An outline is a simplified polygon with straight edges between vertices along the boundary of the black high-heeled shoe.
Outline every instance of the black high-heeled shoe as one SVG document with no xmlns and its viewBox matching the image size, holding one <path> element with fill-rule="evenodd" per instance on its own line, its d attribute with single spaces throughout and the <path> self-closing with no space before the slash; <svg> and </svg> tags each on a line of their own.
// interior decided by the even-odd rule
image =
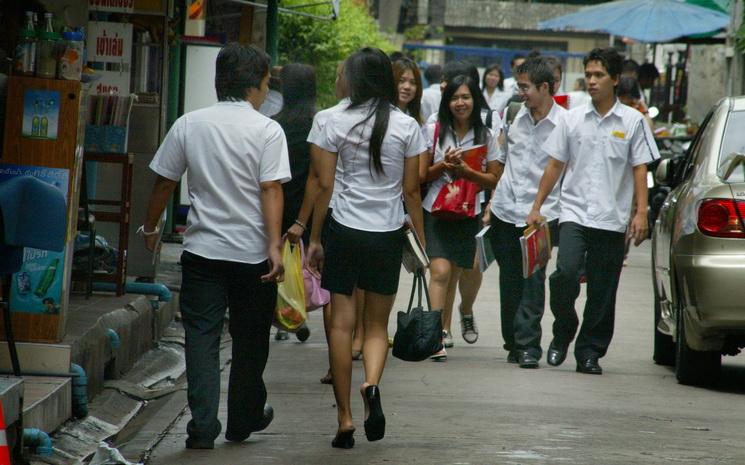
<svg viewBox="0 0 745 465">
<path fill-rule="evenodd" d="M 332 441 L 332 447 L 337 448 L 346 449 L 350 449 L 354 447 L 355 441 L 353 435 L 355 431 L 353 428 L 352 430 L 342 431 L 338 431 L 335 438 Z"/>
<path fill-rule="evenodd" d="M 369 441 L 377 441 L 383 438 L 385 434 L 385 417 L 382 410 L 379 387 L 376 385 L 372 385 L 365 388 L 365 401 L 368 407 L 368 418 L 365 420 L 364 425 L 366 436 Z"/>
</svg>

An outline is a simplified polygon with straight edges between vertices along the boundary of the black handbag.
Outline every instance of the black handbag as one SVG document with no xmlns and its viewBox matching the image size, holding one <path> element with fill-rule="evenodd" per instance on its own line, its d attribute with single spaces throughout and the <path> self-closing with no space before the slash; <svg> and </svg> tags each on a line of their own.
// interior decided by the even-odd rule
<svg viewBox="0 0 745 465">
<path fill-rule="evenodd" d="M 423 269 L 417 269 L 414 274 L 414 281 L 407 311 L 398 311 L 397 328 L 394 338 L 392 355 L 404 361 L 422 361 L 443 349 L 442 340 L 442 330 L 441 311 L 431 311 L 430 301 Z M 422 294 L 426 296 L 427 310 L 422 307 Z M 412 308 L 415 294 L 417 294 L 417 307 Z"/>
</svg>

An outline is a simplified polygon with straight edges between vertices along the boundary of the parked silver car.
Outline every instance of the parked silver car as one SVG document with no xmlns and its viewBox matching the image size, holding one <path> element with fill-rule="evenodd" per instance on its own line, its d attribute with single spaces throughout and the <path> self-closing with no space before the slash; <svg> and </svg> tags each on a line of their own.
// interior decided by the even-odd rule
<svg viewBox="0 0 745 465">
<path fill-rule="evenodd" d="M 683 384 L 706 385 L 716 382 L 720 372 L 722 355 L 736 355 L 745 344 L 745 97 L 727 97 L 716 104 L 705 120 L 685 156 L 676 163 L 672 160 L 662 160 L 654 175 L 658 182 L 673 187 L 661 208 L 652 233 L 652 257 L 654 298 L 654 359 L 658 364 L 675 365 L 676 378 Z"/>
</svg>

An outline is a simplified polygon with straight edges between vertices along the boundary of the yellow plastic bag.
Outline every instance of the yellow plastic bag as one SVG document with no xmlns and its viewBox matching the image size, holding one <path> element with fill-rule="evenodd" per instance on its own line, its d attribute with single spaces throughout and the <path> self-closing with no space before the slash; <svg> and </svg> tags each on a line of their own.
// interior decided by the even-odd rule
<svg viewBox="0 0 745 465">
<path fill-rule="evenodd" d="M 284 280 L 278 284 L 278 294 L 274 317 L 274 325 L 281 329 L 292 332 L 297 331 L 306 320 L 307 316 L 305 300 L 305 292 L 302 268 L 303 266 L 300 246 L 293 246 L 289 241 L 285 239 L 282 254 L 284 269 Z"/>
</svg>

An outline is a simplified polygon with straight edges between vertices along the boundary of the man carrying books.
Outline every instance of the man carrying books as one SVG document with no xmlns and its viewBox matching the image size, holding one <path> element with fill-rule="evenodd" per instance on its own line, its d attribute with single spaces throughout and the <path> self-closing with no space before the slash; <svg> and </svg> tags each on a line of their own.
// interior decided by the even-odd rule
<svg viewBox="0 0 745 465">
<path fill-rule="evenodd" d="M 504 173 L 493 194 L 490 210 L 492 216 L 490 220 L 491 230 L 489 235 L 494 253 L 500 269 L 500 300 L 502 331 L 505 342 L 505 349 L 509 350 L 508 361 L 519 364 L 520 368 L 537 368 L 542 354 L 541 342 L 541 319 L 544 311 L 545 291 L 545 266 L 541 266 L 527 278 L 523 278 L 523 260 L 520 240 L 526 227 L 525 219 L 531 209 L 533 201 L 538 191 L 538 185 L 550 156 L 540 148 L 558 123 L 564 118 L 566 110 L 553 101 L 554 75 L 544 58 L 537 57 L 529 59 L 516 68 L 516 79 L 518 91 L 524 102 L 511 124 L 505 126 L 505 166 Z M 548 194 L 542 212 L 549 226 L 555 230 L 559 216 L 559 186 Z"/>
<path fill-rule="evenodd" d="M 616 296 L 624 253 L 624 236 L 631 214 L 632 199 L 635 193 L 636 211 L 630 225 L 630 233 L 638 246 L 648 235 L 646 165 L 660 157 L 650 130 L 639 112 L 620 103 L 615 94 L 622 67 L 622 58 L 614 49 L 593 49 L 584 60 L 585 76 L 591 100 L 586 105 L 570 110 L 544 144 L 543 149 L 551 156 L 540 182 L 539 190 L 527 220 L 528 225 L 537 225 L 544 221 L 541 209 L 564 171 L 560 200 L 560 237 L 556 272 L 550 276 L 551 308 L 554 314 L 553 339 L 548 350 L 547 361 L 550 365 L 559 366 L 566 357 L 569 344 L 574 338 L 579 322 L 574 304 L 580 290 L 580 270 L 584 267 L 587 280 L 587 299 L 582 324 L 574 349 L 578 373 L 603 374 L 598 360 L 605 355 L 613 334 Z"/>
</svg>

